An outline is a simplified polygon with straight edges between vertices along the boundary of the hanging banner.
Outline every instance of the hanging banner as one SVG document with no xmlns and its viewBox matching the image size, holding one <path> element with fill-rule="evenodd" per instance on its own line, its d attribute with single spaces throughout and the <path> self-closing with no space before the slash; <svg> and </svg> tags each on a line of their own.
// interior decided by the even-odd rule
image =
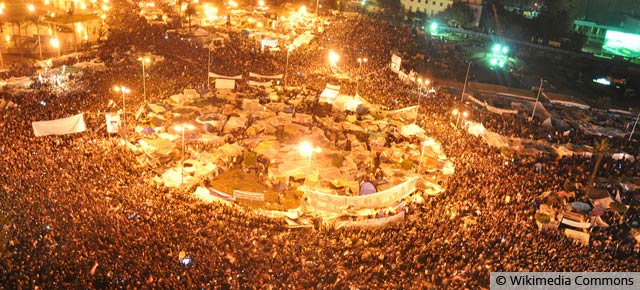
<svg viewBox="0 0 640 290">
<path fill-rule="evenodd" d="M 86 127 L 82 113 L 70 117 L 59 119 L 47 121 L 40 121 L 32 122 L 32 126 L 36 137 L 52 135 L 62 135 L 82 132 L 86 131 Z"/>
<path fill-rule="evenodd" d="M 210 78 L 223 79 L 229 79 L 240 80 L 242 79 L 242 75 L 230 76 L 220 75 L 215 73 L 209 72 L 209 76 Z"/>
<path fill-rule="evenodd" d="M 283 78 L 283 74 L 273 75 L 263 75 L 251 72 L 250 71 L 249 77 L 251 78 L 255 78 L 272 79 L 281 79 Z"/>
<path fill-rule="evenodd" d="M 234 89 L 235 87 L 235 80 L 231 79 L 216 79 L 215 82 L 215 88 L 218 89 Z"/>
<path fill-rule="evenodd" d="M 272 86 L 272 82 L 271 81 L 263 82 L 259 82 L 251 80 L 250 80 L 246 83 L 249 84 L 247 85 L 254 86 L 271 87 Z"/>
<path fill-rule="evenodd" d="M 105 115 L 107 131 L 109 133 L 118 133 L 120 126 L 121 119 L 119 114 L 115 114 L 107 113 Z"/>
<path fill-rule="evenodd" d="M 253 200 L 260 201 L 264 201 L 264 195 L 263 193 L 259 193 L 247 192 L 238 190 L 234 190 L 233 193 L 234 198 L 237 199 Z"/>
</svg>

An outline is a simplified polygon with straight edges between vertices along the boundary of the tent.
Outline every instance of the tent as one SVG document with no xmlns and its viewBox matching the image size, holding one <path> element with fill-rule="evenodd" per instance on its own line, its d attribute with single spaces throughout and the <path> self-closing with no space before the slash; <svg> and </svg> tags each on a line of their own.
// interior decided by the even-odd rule
<svg viewBox="0 0 640 290">
<path fill-rule="evenodd" d="M 228 156 L 239 156 L 243 154 L 244 148 L 236 143 L 230 144 L 227 143 L 222 146 L 221 145 L 218 149 Z"/>
<path fill-rule="evenodd" d="M 425 131 L 417 125 L 415 124 L 407 124 L 409 125 L 402 126 L 401 129 L 401 135 L 406 136 L 404 137 L 419 136 L 423 136 L 425 133 Z"/>
<path fill-rule="evenodd" d="M 571 127 L 568 123 L 563 120 L 562 120 L 549 117 L 543 121 L 542 124 L 543 126 L 554 129 L 560 131 L 566 131 L 571 129 Z"/>
<path fill-rule="evenodd" d="M 372 194 L 377 192 L 375 185 L 370 182 L 364 182 L 360 184 L 359 191 L 359 195 L 367 195 Z"/>
</svg>

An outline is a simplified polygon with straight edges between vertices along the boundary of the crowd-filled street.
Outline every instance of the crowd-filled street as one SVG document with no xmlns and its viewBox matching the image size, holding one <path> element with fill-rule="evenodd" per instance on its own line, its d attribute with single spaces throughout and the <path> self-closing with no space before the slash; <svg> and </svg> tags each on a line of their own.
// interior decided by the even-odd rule
<svg viewBox="0 0 640 290">
<path fill-rule="evenodd" d="M 515 114 L 497 114 L 468 100 L 461 102 L 459 92 L 442 88 L 435 78 L 459 82 L 467 69 L 463 54 L 449 44 L 429 40 L 384 14 L 337 13 L 323 16 L 316 26 L 313 15 L 271 30 L 291 37 L 279 40 L 278 49 L 265 48 L 260 36 L 247 35 L 242 25 L 258 26 L 234 14 L 233 23 L 201 28 L 221 37 L 216 47 L 166 31 L 168 26 L 152 24 L 139 14 L 139 5 L 114 0 L 107 20 L 109 36 L 97 49 L 52 59 L 50 69 L 30 64 L 14 64 L 3 75 L 2 103 L 16 104 L 0 109 L 0 269 L 0 289 L 372 289 L 488 289 L 491 271 L 640 271 L 640 180 L 640 135 L 628 136 L 635 118 L 600 123 L 620 128 L 621 136 L 608 137 L 542 124 L 553 105 L 528 102 L 543 112 L 530 119 L 532 105 Z M 273 92 L 237 80 L 232 93 L 270 108 L 276 92 L 285 112 L 310 116 L 298 135 L 322 135 L 337 152 L 356 152 L 356 143 L 344 125 L 384 119 L 371 112 L 342 112 L 320 105 L 318 99 L 328 83 L 338 85 L 342 94 L 361 98 L 381 111 L 392 111 L 418 105 L 415 124 L 441 145 L 442 154 L 454 167 L 446 176 L 438 173 L 441 192 L 432 196 L 419 189 L 403 202 L 404 220 L 381 228 L 339 229 L 315 215 L 309 227 L 292 228 L 282 219 L 256 214 L 252 207 L 204 202 L 193 194 L 197 186 L 211 186 L 224 171 L 247 170 L 247 162 L 228 156 L 201 179 L 170 186 L 157 181 L 166 168 L 183 166 L 185 154 L 177 140 L 165 165 L 150 165 L 152 158 L 136 151 L 139 139 L 149 138 L 140 128 L 152 127 L 150 118 L 136 117 L 138 108 L 170 102 L 170 97 L 189 90 L 209 100 L 205 105 L 228 120 L 243 117 L 237 101 L 219 97 L 230 92 L 217 89 L 208 76 L 247 76 L 251 72 L 267 76 L 284 74 L 274 82 Z M 195 115 L 174 103 L 173 112 L 157 114 L 163 125 L 189 122 L 198 127 L 198 136 L 211 134 L 224 141 L 221 145 L 190 140 L 186 150 L 187 160 L 229 143 L 247 147 L 252 134 L 246 128 L 226 131 L 197 124 Z M 544 150 L 526 153 L 522 148 L 499 148 L 471 130 L 475 123 L 503 137 L 526 139 L 543 147 L 585 145 L 589 154 L 560 154 Z M 82 113 L 87 127 L 80 133 L 35 137 L 32 122 L 64 118 Z M 390 180 L 390 161 L 374 154 L 353 166 L 352 182 Z M 582 217 L 592 224 L 583 228 L 576 222 L 569 229 L 585 240 L 567 233 L 567 223 L 551 228 L 555 211 Z M 386 131 L 381 145 L 390 151 L 422 144 L 420 140 L 399 137 Z M 412 57 L 429 49 L 427 56 L 440 66 L 434 75 L 412 76 L 413 69 L 424 64 Z M 104 113 L 124 110 L 124 133 L 107 133 Z M 266 181 L 271 159 L 258 157 L 260 184 L 277 193 L 278 183 Z M 400 176 L 421 172 L 422 160 L 401 155 L 402 160 L 411 160 Z M 413 80 L 402 78 L 389 67 L 394 54 L 403 57 L 402 68 Z M 289 50 L 289 43 L 313 29 L 313 39 Z M 34 81 L 19 88 L 6 85 L 20 76 Z M 428 87 L 415 87 L 417 78 L 432 80 Z M 340 55 L 340 61 L 326 60 L 330 49 Z M 40 82 L 39 77 L 57 74 L 65 77 Z M 251 115 L 248 125 L 261 123 Z M 578 209 L 577 202 L 590 207 Z"/>
</svg>

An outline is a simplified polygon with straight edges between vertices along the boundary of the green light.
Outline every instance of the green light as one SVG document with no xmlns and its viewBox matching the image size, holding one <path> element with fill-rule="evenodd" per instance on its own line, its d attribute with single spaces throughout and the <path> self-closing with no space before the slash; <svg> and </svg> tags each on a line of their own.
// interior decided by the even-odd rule
<svg viewBox="0 0 640 290">
<path fill-rule="evenodd" d="M 493 58 L 490 60 L 490 65 L 493 66 L 497 65 L 498 61 L 497 59 Z"/>
<path fill-rule="evenodd" d="M 604 43 L 602 47 L 603 52 L 631 58 L 640 58 L 640 35 L 636 34 L 626 33 L 610 30 L 606 32 Z"/>
<path fill-rule="evenodd" d="M 498 65 L 501 69 L 502 68 L 505 66 L 505 62 L 504 60 L 500 60 L 498 63 Z"/>
<path fill-rule="evenodd" d="M 431 31 L 435 31 L 437 30 L 439 25 L 438 24 L 437 22 L 433 22 L 432 24 L 431 22 L 430 29 Z"/>
<path fill-rule="evenodd" d="M 507 46 L 503 46 L 501 50 L 503 54 L 507 54 L 509 51 L 509 47 Z"/>
<path fill-rule="evenodd" d="M 500 44 L 494 44 L 493 48 L 492 46 L 492 51 L 495 53 L 501 52 L 500 51 L 502 47 Z"/>
</svg>

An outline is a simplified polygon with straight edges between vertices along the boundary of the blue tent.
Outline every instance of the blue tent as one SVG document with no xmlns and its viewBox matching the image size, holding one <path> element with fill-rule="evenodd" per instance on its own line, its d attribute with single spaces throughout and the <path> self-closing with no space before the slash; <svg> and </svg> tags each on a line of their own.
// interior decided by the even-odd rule
<svg viewBox="0 0 640 290">
<path fill-rule="evenodd" d="M 364 182 L 360 184 L 359 191 L 359 195 L 361 196 L 365 195 L 369 195 L 377 192 L 375 185 L 370 182 Z"/>
</svg>

